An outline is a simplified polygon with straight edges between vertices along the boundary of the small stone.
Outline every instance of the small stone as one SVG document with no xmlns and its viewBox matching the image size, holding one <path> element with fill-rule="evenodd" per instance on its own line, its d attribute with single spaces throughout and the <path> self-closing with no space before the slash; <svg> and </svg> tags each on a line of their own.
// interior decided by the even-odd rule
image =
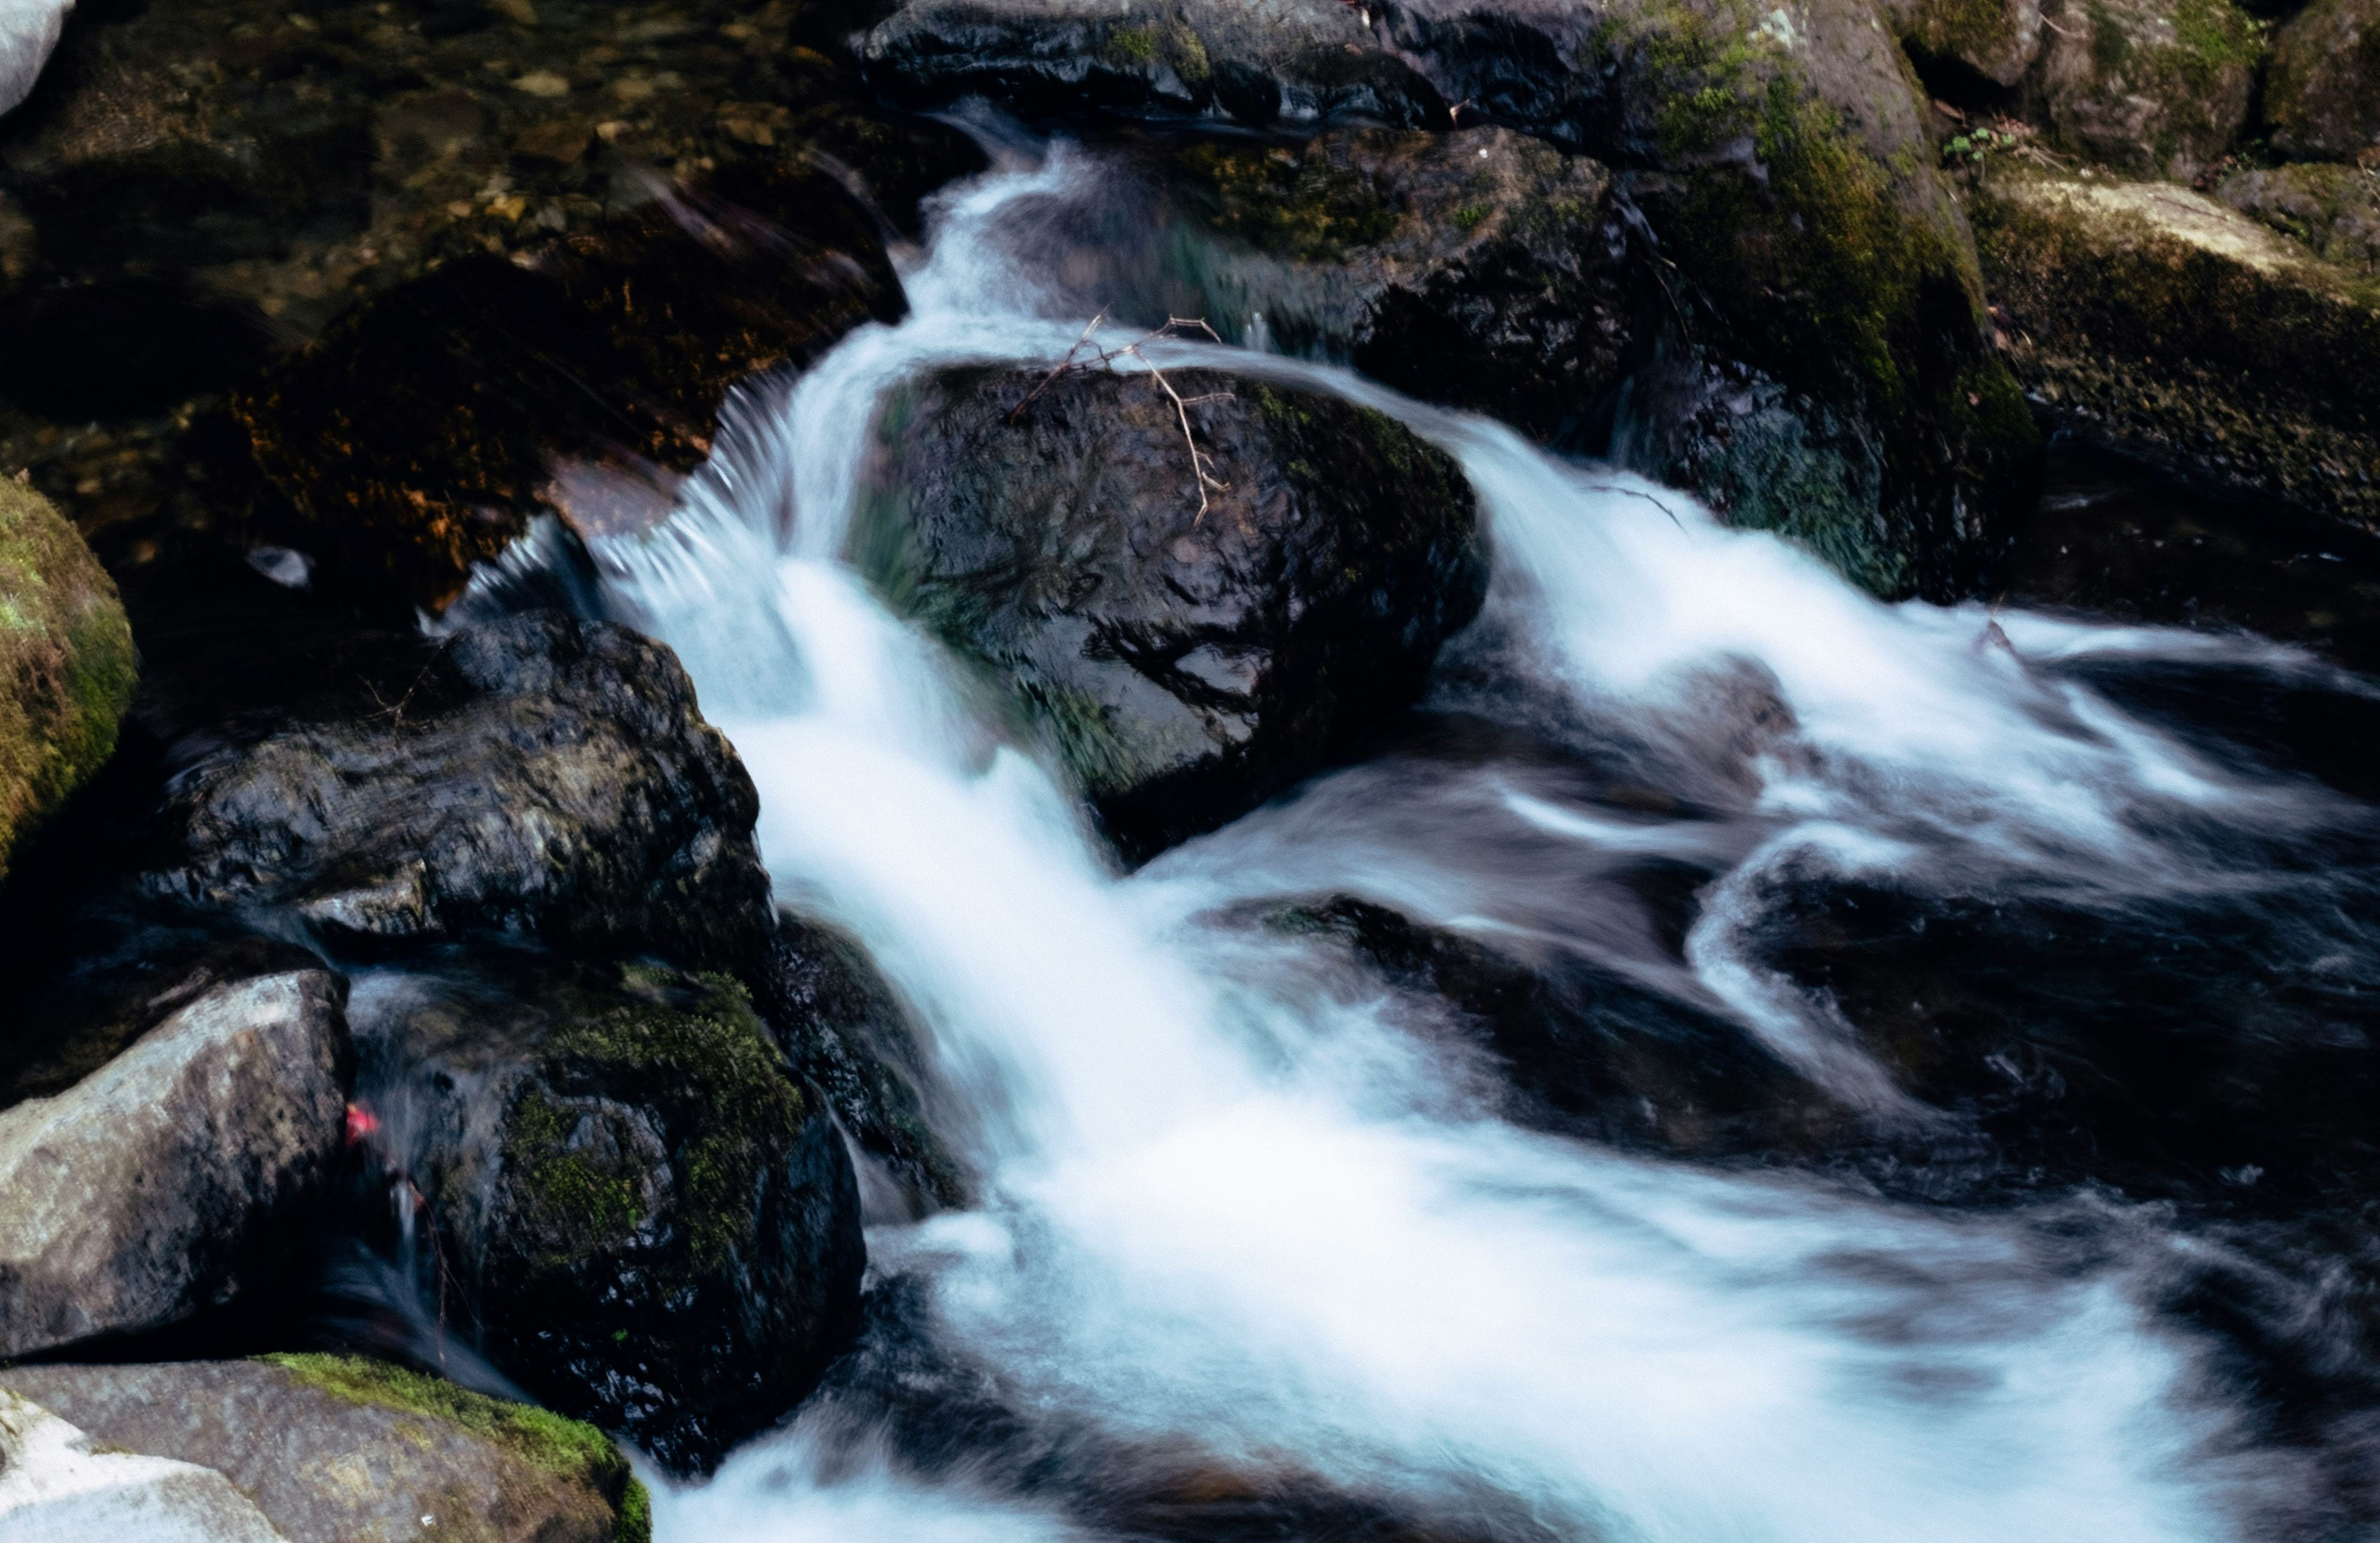
<svg viewBox="0 0 2380 1543">
<path fill-rule="evenodd" d="M 546 98 L 556 98 L 568 94 L 571 89 L 569 82 L 559 74 L 547 70 L 538 70 L 522 75 L 512 82 L 513 89 L 535 96 Z"/>
<path fill-rule="evenodd" d="M 565 166 L 575 164 L 587 152 L 594 132 L 586 122 L 565 120 L 540 125 L 527 130 L 515 138 L 511 146 L 515 154 Z"/>
<path fill-rule="evenodd" d="M 510 21 L 524 27 L 533 27 L 539 24 L 539 16 L 531 0 L 490 0 L 492 8 Z"/>
</svg>

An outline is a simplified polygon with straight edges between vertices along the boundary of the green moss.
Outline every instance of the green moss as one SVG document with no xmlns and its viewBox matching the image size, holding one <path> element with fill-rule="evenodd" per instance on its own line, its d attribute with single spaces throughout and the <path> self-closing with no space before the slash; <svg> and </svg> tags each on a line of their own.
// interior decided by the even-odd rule
<svg viewBox="0 0 2380 1543">
<path fill-rule="evenodd" d="M 1113 60 L 1131 65 L 1145 65 L 1155 62 L 1159 55 L 1158 34 L 1154 28 L 1147 25 L 1128 25 L 1112 28 L 1104 38 L 1104 52 Z"/>
<path fill-rule="evenodd" d="M 1178 21 L 1165 24 L 1129 24 L 1111 28 L 1102 41 L 1101 52 L 1112 63 L 1128 67 L 1142 67 L 1161 62 L 1172 67 L 1186 85 L 1202 86 L 1212 77 L 1211 60 L 1199 35 L 1186 24 Z"/>
<path fill-rule="evenodd" d="M 349 1355 L 278 1353 L 258 1358 L 287 1372 L 302 1383 L 354 1404 L 398 1410 L 459 1428 L 500 1446 L 540 1470 L 568 1481 L 587 1484 L 614 1500 L 615 1508 L 626 1511 L 625 1488 L 634 1484 L 626 1463 L 609 1438 L 595 1428 L 533 1405 L 495 1399 L 460 1388 L 452 1382 L 386 1362 Z"/>
<path fill-rule="evenodd" d="M 139 667 L 130 630 L 112 583 L 70 524 L 31 490 L 0 478 L 0 878 L 15 842 L 107 761 L 115 749 L 120 719 L 129 703 Z"/>
<path fill-rule="evenodd" d="M 533 1088 L 522 1093 L 506 1127 L 504 1153 L 507 1170 L 517 1176 L 533 1227 L 543 1237 L 566 1239 L 573 1255 L 617 1246 L 646 1221 L 634 1178 L 603 1171 L 585 1156 L 565 1148 L 576 1121 Z"/>
<path fill-rule="evenodd" d="M 696 978 L 700 996 L 692 1005 L 630 1004 L 576 1022 L 549 1041 L 548 1056 L 577 1062 L 603 1082 L 618 1087 L 692 1089 L 700 1109 L 686 1111 L 685 1134 L 675 1153 L 679 1223 L 686 1237 L 691 1269 L 706 1273 L 751 1243 L 755 1220 L 749 1204 L 771 1147 L 761 1137 L 789 1135 L 808 1116 L 804 1098 L 739 982 L 715 973 Z M 621 1217 L 615 1196 L 565 1186 L 557 1193 L 539 1193 L 552 1158 L 541 1158 L 530 1179 L 537 1205 L 578 1206 L 590 1220 L 589 1237 L 617 1236 L 600 1230 Z M 533 1131 L 523 1138 L 552 1140 L 550 1131 Z"/>
<path fill-rule="evenodd" d="M 1298 150 L 1238 142 L 1208 142 L 1191 146 L 1179 157 L 1180 164 L 1205 186 L 1205 223 L 1217 232 L 1264 250 L 1311 261 L 1338 261 L 1353 249 L 1381 241 L 1392 232 L 1399 213 L 1395 202 L 1364 172 L 1333 162 L 1319 143 Z"/>
<path fill-rule="evenodd" d="M 1920 53 L 1938 56 L 1954 56 L 1975 62 L 1996 58 L 2010 49 L 2016 40 L 2017 29 L 2010 6 L 2003 0 L 1934 0 L 1913 18 L 1903 40 Z"/>
<path fill-rule="evenodd" d="M 631 1476 L 617 1507 L 613 1543 L 650 1543 L 652 1529 L 651 1509 L 650 1494 L 640 1481 Z"/>
</svg>

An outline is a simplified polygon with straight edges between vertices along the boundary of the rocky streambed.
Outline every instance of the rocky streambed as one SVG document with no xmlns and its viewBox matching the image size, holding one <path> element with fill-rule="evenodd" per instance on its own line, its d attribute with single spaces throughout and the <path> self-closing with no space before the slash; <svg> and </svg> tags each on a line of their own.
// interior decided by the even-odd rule
<svg viewBox="0 0 2380 1543">
<path fill-rule="evenodd" d="M 885 8 L 449 1 L 269 8 L 152 0 L 0 26 L 0 1537 L 642 1538 L 825 1518 L 856 1537 L 964 1516 L 1005 1537 L 1715 1535 L 1892 1537 L 1891 1471 L 1964 1537 L 2025 1537 L 2084 1502 L 2139 1536 L 2343 1537 L 2372 1524 L 2372 686 L 2380 641 L 2380 62 L 2369 6 L 1436 4 L 913 0 Z M 1728 1479 L 1685 1480 L 1677 1432 L 1580 1392 L 1689 1369 L 1634 1350 L 1684 1321 L 1775 1375 L 1747 1427 L 1683 1394 Z M 1986 1415 L 1918 1388 L 2003 1388 L 2010 1482 L 1977 1488 L 1946 1458 Z M 2072 1334 L 2084 1405 L 2045 1393 L 2033 1322 Z"/>
</svg>

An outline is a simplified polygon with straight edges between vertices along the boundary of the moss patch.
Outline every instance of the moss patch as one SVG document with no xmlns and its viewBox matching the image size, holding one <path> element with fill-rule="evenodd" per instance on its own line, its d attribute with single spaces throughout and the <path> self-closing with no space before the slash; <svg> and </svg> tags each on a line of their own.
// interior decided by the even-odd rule
<svg viewBox="0 0 2380 1543">
<path fill-rule="evenodd" d="M 648 1543 L 650 1534 L 650 1500 L 611 1440 L 592 1427 L 539 1407 L 495 1399 L 465 1390 L 446 1380 L 382 1361 L 346 1355 L 284 1353 L 260 1356 L 304 1384 L 353 1404 L 402 1411 L 458 1428 L 499 1446 L 540 1470 L 569 1483 L 584 1485 L 603 1496 L 616 1514 L 615 1543 Z"/>
<path fill-rule="evenodd" d="M 1362 169 L 1337 163 L 1318 142 L 1300 149 L 1207 140 L 1182 152 L 1177 163 L 1200 181 L 1208 201 L 1203 219 L 1211 229 L 1264 250 L 1311 261 L 1338 261 L 1352 249 L 1385 239 L 1396 226 L 1396 202 Z"/>
<path fill-rule="evenodd" d="M 137 676 L 137 659 L 129 626 L 112 582 L 72 527 L 47 502 L 26 487 L 0 478 L 0 878 L 15 842 L 112 757 Z"/>
</svg>

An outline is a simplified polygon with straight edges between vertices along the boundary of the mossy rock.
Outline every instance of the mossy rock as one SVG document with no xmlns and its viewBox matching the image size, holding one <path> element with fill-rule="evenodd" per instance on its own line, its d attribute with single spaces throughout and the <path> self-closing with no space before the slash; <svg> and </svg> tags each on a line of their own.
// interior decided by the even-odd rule
<svg viewBox="0 0 2380 1543">
<path fill-rule="evenodd" d="M 445 1267 L 426 1282 L 495 1367 L 553 1407 L 625 1434 L 673 1471 L 708 1471 L 731 1447 L 776 1421 L 799 1400 L 852 1330 L 864 1259 L 856 1178 L 841 1136 L 818 1094 L 796 1078 L 740 985 L 728 978 L 639 965 L 524 978 L 509 996 L 491 996 L 481 981 L 446 1000 L 434 994 L 375 1031 L 385 1053 L 419 1067 L 422 1118 L 411 1130 L 412 1148 L 390 1156 L 429 1194 Z"/>
<path fill-rule="evenodd" d="M 1969 202 L 2011 358 L 2029 393 L 2079 431 L 2232 484 L 2283 495 L 2314 510 L 2368 523 L 2380 517 L 2380 283 L 2338 266 L 2227 205 L 2178 185 L 2046 176 L 2009 168 L 1983 181 Z"/>
<path fill-rule="evenodd" d="M 1952 60 L 2003 89 L 2017 86 L 2040 53 L 2043 32 L 2040 6 L 2032 0 L 1888 0 L 1880 8 L 1912 55 L 1929 61 Z"/>
<path fill-rule="evenodd" d="M 21 483 L 0 479 L 0 879 L 17 843 L 109 759 L 115 748 L 120 720 L 129 705 L 139 667 L 131 630 L 114 584 L 72 526 L 44 499 Z"/>
<path fill-rule="evenodd" d="M 2380 164 L 2370 167 L 2334 164 L 2301 164 L 2243 168 L 2226 176 L 2212 190 L 2218 200 L 2295 239 L 2314 255 L 2352 279 L 2380 279 Z"/>
<path fill-rule="evenodd" d="M 61 1414 L 109 1447 L 176 1459 L 218 1471 L 291 1543 L 346 1543 L 363 1538 L 433 1537 L 472 1543 L 650 1543 L 650 1500 L 613 1442 L 594 1428 L 534 1406 L 482 1395 L 439 1378 L 374 1359 L 310 1354 L 152 1365 L 39 1365 L 0 1372 L 0 1383 Z"/>
<path fill-rule="evenodd" d="M 2022 94 L 2028 115 L 2046 127 L 2058 149 L 2129 175 L 2192 179 L 2232 148 L 2248 121 L 2258 72 L 2268 48 L 2265 23 L 2228 0 L 2050 0 L 2042 10 L 2049 31 Z"/>
<path fill-rule="evenodd" d="M 2293 156 L 2374 164 L 2380 161 L 2380 0 L 2314 0 L 2277 36 L 2264 90 L 2264 119 L 2277 149 Z"/>
</svg>

